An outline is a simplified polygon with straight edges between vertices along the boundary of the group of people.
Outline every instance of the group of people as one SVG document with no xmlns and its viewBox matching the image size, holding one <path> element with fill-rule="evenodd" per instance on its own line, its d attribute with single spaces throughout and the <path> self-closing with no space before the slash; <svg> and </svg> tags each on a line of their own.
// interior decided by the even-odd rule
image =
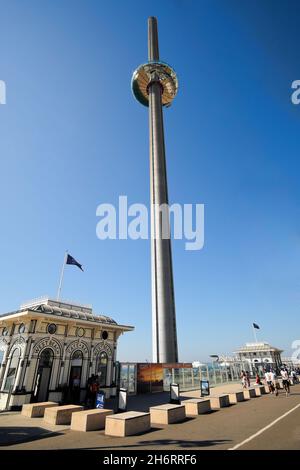
<svg viewBox="0 0 300 470">
<path fill-rule="evenodd" d="M 272 370 L 265 372 L 265 379 L 268 386 L 271 394 L 275 394 L 277 397 L 280 386 L 277 377 L 277 376 L 273 370 Z M 287 369 L 288 368 L 283 368 L 280 370 L 280 374 L 282 379 L 282 384 L 287 396 L 290 394 L 290 380 L 289 373 Z"/>
<path fill-rule="evenodd" d="M 264 375 L 265 381 L 269 388 L 269 392 L 277 396 L 279 392 L 280 387 L 277 375 L 281 376 L 283 388 L 286 392 L 286 396 L 289 396 L 290 392 L 290 379 L 294 384 L 299 382 L 297 372 L 300 374 L 300 370 L 294 370 L 288 371 L 287 367 L 283 366 L 278 374 L 272 369 L 265 371 Z M 250 387 L 250 375 L 248 371 L 242 371 L 241 375 L 241 379 L 243 388 Z M 262 385 L 261 378 L 257 372 L 256 377 L 256 385 Z"/>
<path fill-rule="evenodd" d="M 242 384 L 243 388 L 251 387 L 250 386 L 250 376 L 249 371 L 242 371 L 241 376 Z"/>
</svg>

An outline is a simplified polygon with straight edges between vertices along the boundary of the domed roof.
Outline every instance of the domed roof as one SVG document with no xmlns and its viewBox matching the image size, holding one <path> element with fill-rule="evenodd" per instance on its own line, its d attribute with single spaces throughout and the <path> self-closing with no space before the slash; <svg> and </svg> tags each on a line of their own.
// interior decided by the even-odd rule
<svg viewBox="0 0 300 470">
<path fill-rule="evenodd" d="M 70 309 L 51 305 L 45 304 L 40 304 L 27 308 L 30 310 L 47 314 L 48 315 L 52 315 L 70 318 L 81 320 L 96 322 L 100 323 L 117 324 L 117 322 L 111 318 L 107 316 L 101 315 L 94 315 L 91 313 L 79 311 L 72 308 Z"/>
</svg>

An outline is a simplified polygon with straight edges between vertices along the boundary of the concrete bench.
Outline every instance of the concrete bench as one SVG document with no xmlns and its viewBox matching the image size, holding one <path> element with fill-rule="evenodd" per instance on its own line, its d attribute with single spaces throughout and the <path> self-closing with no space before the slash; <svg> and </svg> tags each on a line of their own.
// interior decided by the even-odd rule
<svg viewBox="0 0 300 470">
<path fill-rule="evenodd" d="M 256 392 L 254 388 L 248 388 L 250 389 L 246 389 L 242 392 L 244 393 L 244 397 L 245 399 L 249 399 L 257 397 Z"/>
<path fill-rule="evenodd" d="M 44 421 L 47 423 L 55 425 L 67 425 L 71 423 L 72 414 L 83 410 L 83 406 L 73 405 L 67 405 L 63 406 L 59 406 L 50 408 L 46 408 L 44 416 Z"/>
<path fill-rule="evenodd" d="M 264 385 L 258 385 L 254 387 L 256 395 L 256 396 L 260 396 L 264 394 L 266 394 L 265 387 Z"/>
<path fill-rule="evenodd" d="M 77 412 L 72 414 L 71 421 L 71 430 L 78 431 L 82 431 L 84 432 L 98 430 L 105 428 L 105 423 L 107 415 L 112 415 L 115 411 L 108 409 L 93 409 L 87 410 Z"/>
<path fill-rule="evenodd" d="M 185 420 L 186 414 L 185 407 L 184 405 L 170 404 L 164 404 L 156 406 L 149 408 L 151 420 L 151 424 L 171 424 Z"/>
<path fill-rule="evenodd" d="M 229 396 L 228 394 L 222 394 L 220 395 L 210 396 L 210 400 L 211 408 L 214 409 L 219 409 L 223 407 L 226 407 L 230 405 Z"/>
<path fill-rule="evenodd" d="M 37 403 L 23 404 L 22 409 L 21 415 L 32 418 L 37 417 L 43 417 L 45 412 L 46 408 L 54 407 L 58 407 L 58 403 L 54 402 L 41 402 Z"/>
<path fill-rule="evenodd" d="M 105 434 L 110 436 L 123 437 L 137 434 L 146 432 L 150 430 L 150 413 L 131 411 L 127 412 L 111 415 L 106 417 Z"/>
<path fill-rule="evenodd" d="M 245 399 L 243 391 L 239 391 L 241 392 L 237 392 L 229 393 L 229 400 L 230 404 L 235 404 L 239 402 L 244 401 Z"/>
<path fill-rule="evenodd" d="M 210 411 L 211 411 L 211 407 L 210 400 L 209 398 L 205 399 L 189 399 L 184 401 L 183 403 L 185 407 L 185 411 L 186 415 L 196 416 L 197 415 L 206 413 Z"/>
</svg>

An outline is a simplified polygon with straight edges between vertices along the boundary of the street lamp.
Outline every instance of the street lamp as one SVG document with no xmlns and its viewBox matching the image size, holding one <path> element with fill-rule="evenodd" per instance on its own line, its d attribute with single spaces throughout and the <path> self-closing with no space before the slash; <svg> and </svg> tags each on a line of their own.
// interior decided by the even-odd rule
<svg viewBox="0 0 300 470">
<path fill-rule="evenodd" d="M 215 362 L 218 362 L 219 360 L 219 356 L 217 355 L 210 355 L 210 357 L 215 359 L 214 363 Z"/>
</svg>

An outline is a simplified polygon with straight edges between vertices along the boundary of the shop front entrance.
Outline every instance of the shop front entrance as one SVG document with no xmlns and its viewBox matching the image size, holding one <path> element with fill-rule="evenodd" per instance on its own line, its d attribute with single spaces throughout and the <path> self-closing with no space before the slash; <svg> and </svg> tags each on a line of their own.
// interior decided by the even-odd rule
<svg viewBox="0 0 300 470">
<path fill-rule="evenodd" d="M 69 381 L 70 399 L 72 403 L 78 404 L 80 401 L 80 388 L 82 371 L 83 359 L 82 351 L 78 350 L 74 352 L 71 361 L 71 365 Z"/>
<path fill-rule="evenodd" d="M 51 375 L 53 359 L 53 353 L 52 349 L 48 348 L 43 350 L 39 359 L 38 368 L 35 386 L 34 391 L 34 401 L 43 402 L 47 401 L 48 397 L 48 393 Z"/>
</svg>

